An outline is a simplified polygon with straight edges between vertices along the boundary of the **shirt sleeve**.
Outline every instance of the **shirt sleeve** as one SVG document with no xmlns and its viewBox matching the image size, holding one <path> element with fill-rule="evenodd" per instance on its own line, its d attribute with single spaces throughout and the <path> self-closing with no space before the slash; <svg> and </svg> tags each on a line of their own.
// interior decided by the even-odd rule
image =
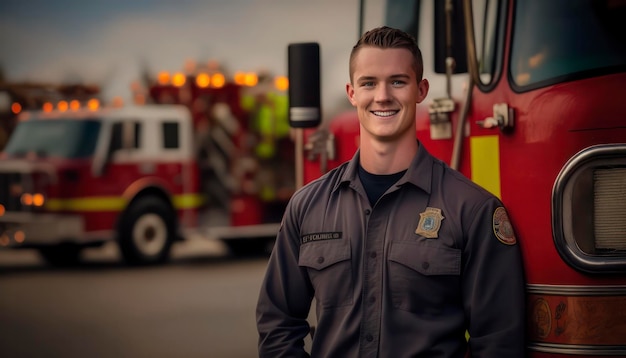
<svg viewBox="0 0 626 358">
<path fill-rule="evenodd" d="M 262 284 L 256 309 L 257 327 L 259 334 L 259 357 L 309 357 L 304 348 L 304 338 L 310 333 L 310 327 L 307 320 L 312 300 L 312 290 L 306 269 L 299 266 L 298 262 L 300 241 L 292 202 L 288 206 L 279 231 L 274 248 L 269 260 L 265 277 Z"/>
<path fill-rule="evenodd" d="M 492 198 L 475 210 L 470 217 L 464 250 L 463 277 L 463 302 L 468 322 L 469 344 L 472 357 L 524 357 L 525 343 L 525 289 L 523 267 L 520 249 L 512 226 L 505 209 L 497 198 Z"/>
</svg>

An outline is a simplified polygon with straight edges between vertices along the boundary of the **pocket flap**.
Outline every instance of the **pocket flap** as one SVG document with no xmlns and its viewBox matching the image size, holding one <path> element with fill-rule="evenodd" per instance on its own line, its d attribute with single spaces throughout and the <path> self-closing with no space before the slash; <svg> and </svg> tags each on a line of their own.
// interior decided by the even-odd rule
<svg viewBox="0 0 626 358">
<path fill-rule="evenodd" d="M 318 270 L 323 269 L 334 264 L 351 258 L 351 252 L 348 240 L 344 239 L 339 241 L 330 241 L 312 242 L 301 245 L 298 263 L 301 266 L 309 267 Z"/>
<path fill-rule="evenodd" d="M 401 242 L 393 242 L 390 249 L 389 260 L 399 263 L 425 275 L 459 275 L 461 263 L 461 250 L 455 248 L 434 246 Z"/>
</svg>

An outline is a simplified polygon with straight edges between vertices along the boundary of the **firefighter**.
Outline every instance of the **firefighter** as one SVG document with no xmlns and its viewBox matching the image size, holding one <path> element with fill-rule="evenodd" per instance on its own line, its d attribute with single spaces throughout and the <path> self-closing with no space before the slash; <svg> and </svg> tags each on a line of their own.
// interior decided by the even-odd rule
<svg viewBox="0 0 626 358">
<path fill-rule="evenodd" d="M 287 116 L 288 106 L 286 93 L 275 90 L 270 73 L 262 70 L 258 76 L 258 84 L 242 95 L 242 107 L 248 111 L 250 122 L 250 130 L 256 134 L 256 142 L 254 146 L 254 153 L 259 162 L 259 171 L 257 175 L 260 198 L 267 203 L 279 199 L 285 199 L 281 193 L 284 192 L 283 187 L 288 186 L 293 187 L 294 180 L 291 180 L 293 171 L 290 164 L 293 163 L 293 150 L 291 146 L 290 129 Z M 287 197 L 292 193 L 288 190 Z"/>
<path fill-rule="evenodd" d="M 270 73 L 266 71 L 261 71 L 258 76 L 258 84 L 242 94 L 241 107 L 245 109 L 249 114 L 250 122 L 250 127 L 258 134 L 258 139 L 255 150 L 259 158 L 270 158 L 275 156 L 278 149 L 278 142 L 283 139 L 289 136 L 290 130 L 287 115 L 288 108 L 287 97 L 285 93 L 277 91 L 274 87 Z"/>
<path fill-rule="evenodd" d="M 315 298 L 317 325 L 312 340 L 310 357 L 466 357 L 524 357 L 524 283 L 520 250 L 505 208 L 497 198 L 432 156 L 416 138 L 416 105 L 425 100 L 429 87 L 428 81 L 422 78 L 422 57 L 414 38 L 399 30 L 383 27 L 366 32 L 353 49 L 350 58 L 350 81 L 346 86 L 348 98 L 357 111 L 360 124 L 359 148 L 352 159 L 295 193 L 287 207 L 261 289 L 257 309 L 260 357 L 305 357 L 304 338 L 310 334 L 308 319 L 311 303 Z"/>
</svg>

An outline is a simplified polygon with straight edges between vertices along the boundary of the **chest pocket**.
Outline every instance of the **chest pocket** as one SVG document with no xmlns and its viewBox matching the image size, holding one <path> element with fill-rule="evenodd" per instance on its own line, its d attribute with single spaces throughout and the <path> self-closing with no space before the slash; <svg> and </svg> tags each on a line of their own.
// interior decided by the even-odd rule
<svg viewBox="0 0 626 358">
<path fill-rule="evenodd" d="M 317 302 L 326 308 L 332 308 L 352 304 L 353 300 L 353 285 L 351 258 L 351 250 L 349 240 L 345 239 L 338 240 L 328 240 L 303 244 L 300 247 L 300 252 L 298 264 L 302 267 L 306 267 L 313 286 L 315 290 L 315 297 Z"/>
<path fill-rule="evenodd" d="M 388 259 L 388 279 L 392 302 L 395 308 L 423 314 L 429 314 L 436 315 L 452 305 L 457 306 L 461 301 L 460 279 L 461 265 L 461 250 L 444 246 L 428 245 L 421 243 L 392 242 Z"/>
</svg>

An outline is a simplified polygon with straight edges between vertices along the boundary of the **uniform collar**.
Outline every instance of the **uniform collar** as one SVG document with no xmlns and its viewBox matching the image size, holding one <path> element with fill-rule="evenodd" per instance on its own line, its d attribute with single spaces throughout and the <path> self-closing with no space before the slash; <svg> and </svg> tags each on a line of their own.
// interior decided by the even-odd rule
<svg viewBox="0 0 626 358">
<path fill-rule="evenodd" d="M 404 176 L 395 184 L 399 186 L 409 182 L 430 194 L 431 190 L 432 174 L 434 159 L 430 153 L 425 149 L 422 143 L 418 143 L 418 150 Z M 360 182 L 358 175 L 358 170 L 360 154 L 360 149 L 358 149 L 353 157 L 348 163 L 346 169 L 334 189 L 335 190 L 343 183 L 349 183 L 350 186 L 354 186 L 356 182 Z"/>
</svg>

